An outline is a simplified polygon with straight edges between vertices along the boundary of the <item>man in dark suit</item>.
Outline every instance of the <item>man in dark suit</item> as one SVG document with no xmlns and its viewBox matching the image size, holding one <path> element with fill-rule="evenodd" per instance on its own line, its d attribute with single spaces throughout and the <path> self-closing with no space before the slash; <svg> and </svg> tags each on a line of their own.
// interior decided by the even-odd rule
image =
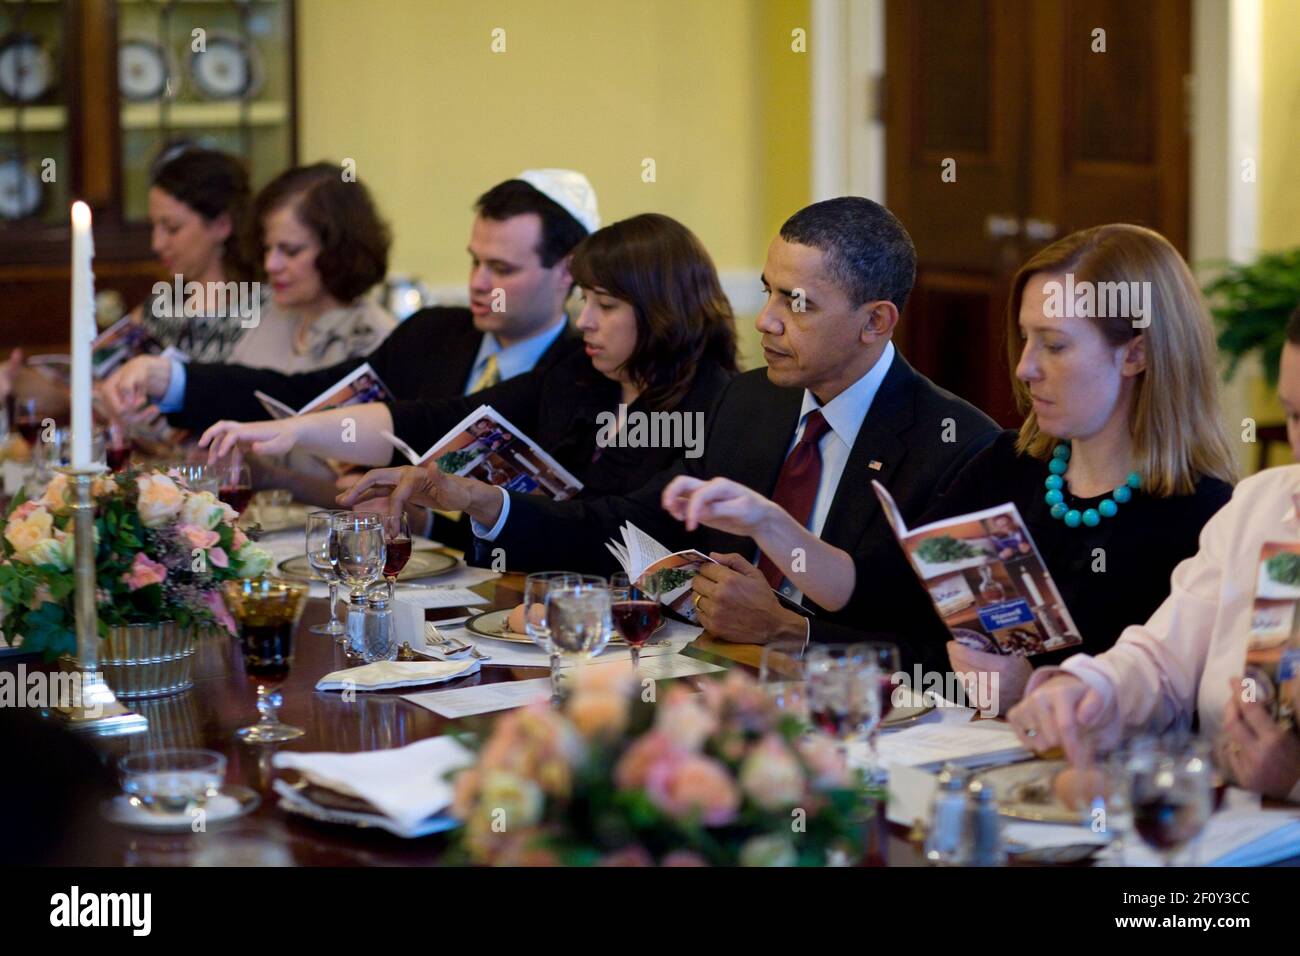
<svg viewBox="0 0 1300 956">
<path fill-rule="evenodd" d="M 547 366 L 581 347 L 580 337 L 569 326 L 563 308 L 573 286 L 567 263 L 573 247 L 600 224 L 594 194 L 584 176 L 568 170 L 529 170 L 479 196 L 468 249 L 472 261 L 469 285 L 470 307 L 433 307 L 417 312 L 396 328 L 371 355 L 312 372 L 289 375 L 267 368 L 181 362 L 158 356 L 140 356 L 127 363 L 106 381 L 101 392 L 112 411 L 124 418 L 138 416 L 140 407 L 153 400 L 172 425 L 198 431 L 223 418 L 242 421 L 266 419 L 268 414 L 253 393 L 258 390 L 294 408 L 303 406 L 366 361 L 399 399 L 434 398 L 466 394 L 540 366 Z"/>
<path fill-rule="evenodd" d="M 757 320 L 769 366 L 735 377 L 712 413 L 702 456 L 660 475 L 633 494 L 564 502 L 512 494 L 467 479 L 409 469 L 392 495 L 396 501 L 410 496 L 467 512 L 475 522 L 477 559 L 521 570 L 560 568 L 608 573 L 618 568 L 604 545 L 629 520 L 674 551 L 694 547 L 719 559 L 694 580 L 700 620 L 714 633 L 731 640 L 761 642 L 781 638 L 862 639 L 844 618 L 811 604 L 791 583 L 753 566 L 759 555 L 754 542 L 706 528 L 689 533 L 660 507 L 663 488 L 677 473 L 730 478 L 780 502 L 820 537 L 854 554 L 898 546 L 869 483 L 874 478 L 890 489 L 906 518 L 914 517 L 998 431 L 984 413 L 917 374 L 895 350 L 890 338 L 915 278 L 915 250 L 902 224 L 882 206 L 863 198 L 845 197 L 809 206 L 789 218 L 769 248 L 763 279 L 770 299 Z M 922 609 L 882 592 L 876 629 L 906 633 L 908 618 Z M 947 668 L 941 647 L 903 648 L 906 661 Z M 769 583 L 816 615 L 811 620 L 781 605 Z"/>
</svg>

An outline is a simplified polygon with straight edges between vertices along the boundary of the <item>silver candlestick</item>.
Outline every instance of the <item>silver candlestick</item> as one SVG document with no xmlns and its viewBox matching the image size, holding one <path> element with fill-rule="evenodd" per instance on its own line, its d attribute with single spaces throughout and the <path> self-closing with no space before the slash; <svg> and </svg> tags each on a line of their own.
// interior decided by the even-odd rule
<svg viewBox="0 0 1300 956">
<path fill-rule="evenodd" d="M 76 491 L 73 507 L 75 548 L 75 622 L 80 681 L 68 705 L 55 708 L 52 713 L 72 730 L 103 736 L 116 736 L 139 733 L 147 730 L 148 722 L 145 717 L 127 710 L 117 699 L 98 669 L 99 636 L 97 627 L 96 572 L 93 501 L 91 492 L 93 480 L 108 469 L 98 464 L 82 468 L 61 466 L 58 470 L 66 475 Z"/>
</svg>

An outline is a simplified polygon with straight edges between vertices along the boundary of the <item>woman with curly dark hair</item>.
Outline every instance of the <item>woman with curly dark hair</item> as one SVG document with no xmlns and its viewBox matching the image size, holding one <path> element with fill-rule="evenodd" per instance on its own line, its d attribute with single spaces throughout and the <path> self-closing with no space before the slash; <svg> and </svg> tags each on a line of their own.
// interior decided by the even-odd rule
<svg viewBox="0 0 1300 956">
<path fill-rule="evenodd" d="M 264 295 L 256 325 L 245 332 L 226 361 L 254 367 L 273 367 L 287 373 L 309 371 L 370 353 L 398 323 L 383 307 L 363 295 L 386 275 L 390 235 L 365 186 L 354 178 L 345 178 L 343 167 L 320 163 L 285 171 L 260 191 L 254 203 L 258 253 L 271 291 L 268 299 Z"/>
<path fill-rule="evenodd" d="M 273 422 L 215 424 L 201 441 L 224 454 L 236 441 L 273 454 L 297 447 L 362 464 L 377 465 L 389 462 L 393 449 L 381 434 L 389 430 L 421 453 L 480 405 L 491 405 L 584 483 L 583 495 L 629 492 L 682 457 L 698 456 L 709 410 L 737 369 L 734 317 L 708 252 L 689 229 L 664 214 L 642 214 L 610 225 L 591 234 L 575 248 L 569 269 L 585 300 L 576 324 L 586 348 L 542 372 L 519 376 L 464 398 L 358 406 Z M 340 424 L 343 416 L 355 419 L 354 441 L 343 442 Z"/>
</svg>

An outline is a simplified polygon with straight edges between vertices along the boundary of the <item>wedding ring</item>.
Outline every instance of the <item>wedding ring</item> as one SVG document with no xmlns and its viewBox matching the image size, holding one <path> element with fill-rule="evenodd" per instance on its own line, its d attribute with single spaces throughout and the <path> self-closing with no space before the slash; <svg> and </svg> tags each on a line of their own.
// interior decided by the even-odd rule
<svg viewBox="0 0 1300 956">
<path fill-rule="evenodd" d="M 699 603 L 703 596 L 701 593 L 697 592 L 692 596 L 692 602 L 694 606 L 698 611 L 699 608 Z"/>
<path fill-rule="evenodd" d="M 1029 738 L 1033 738 L 1037 736 L 1038 733 L 1036 729 L 1031 727 L 1025 730 L 1025 736 Z"/>
</svg>

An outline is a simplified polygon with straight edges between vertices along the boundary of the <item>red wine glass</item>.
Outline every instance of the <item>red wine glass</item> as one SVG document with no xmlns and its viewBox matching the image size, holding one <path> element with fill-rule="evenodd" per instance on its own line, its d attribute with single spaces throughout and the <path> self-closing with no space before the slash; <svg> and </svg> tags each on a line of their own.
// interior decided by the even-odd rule
<svg viewBox="0 0 1300 956">
<path fill-rule="evenodd" d="M 247 509 L 253 493 L 251 474 L 249 466 L 234 458 L 220 467 L 219 498 L 241 515 Z"/>
<path fill-rule="evenodd" d="M 611 616 L 615 630 L 629 646 L 634 674 L 638 672 L 640 650 L 661 624 L 661 612 L 656 576 L 651 575 L 639 584 L 632 581 L 626 573 L 619 572 L 610 577 Z"/>
<path fill-rule="evenodd" d="M 407 515 L 403 512 L 396 515 L 381 515 L 381 522 L 385 537 L 386 553 L 383 574 L 388 583 L 390 606 L 393 599 L 397 577 L 410 559 L 412 548 L 412 542 Z"/>
</svg>

